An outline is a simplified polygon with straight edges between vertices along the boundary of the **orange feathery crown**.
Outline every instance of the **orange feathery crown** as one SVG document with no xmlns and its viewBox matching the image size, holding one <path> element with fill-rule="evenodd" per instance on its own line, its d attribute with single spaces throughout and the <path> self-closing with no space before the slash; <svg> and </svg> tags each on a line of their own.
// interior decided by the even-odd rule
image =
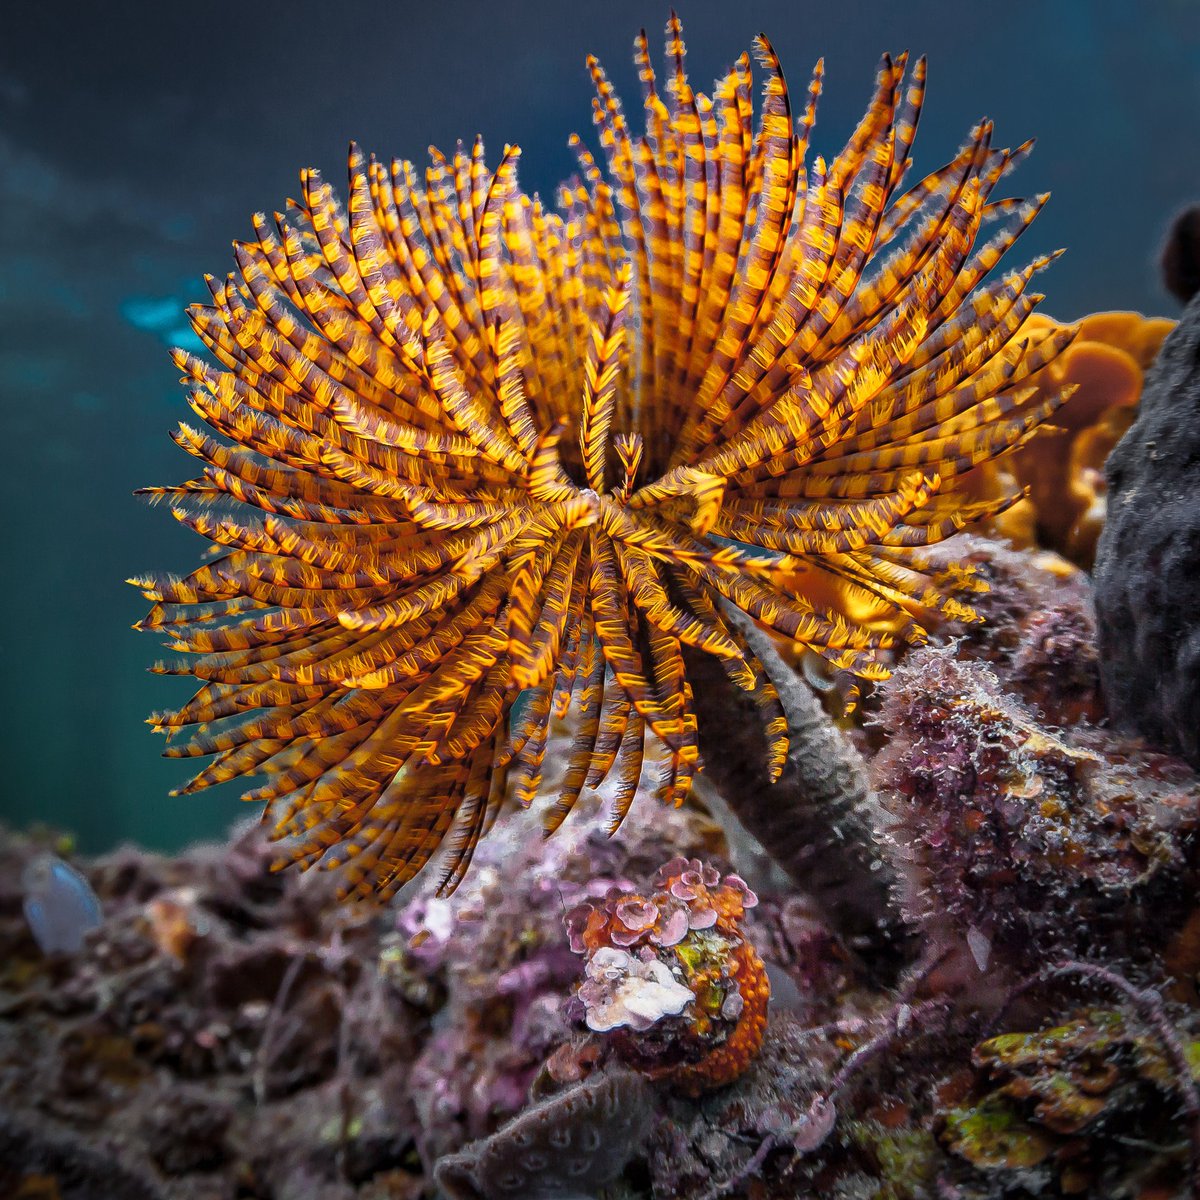
<svg viewBox="0 0 1200 1200">
<path fill-rule="evenodd" d="M 823 71 L 819 62 L 797 117 L 771 44 L 755 42 L 766 83 L 757 132 L 752 127 L 752 70 L 744 54 L 705 97 L 687 83 L 679 20 L 667 27 L 667 82 L 661 91 L 642 35 L 636 41 L 646 131 L 635 132 L 595 59 L 593 108 L 606 170 L 573 138 L 582 167 L 551 213 L 517 187 L 515 146 L 489 171 L 481 142 L 425 168 L 349 155 L 349 207 L 311 170 L 290 219 L 255 217 L 255 240 L 236 244 L 238 274 L 209 282 L 213 302 L 190 310 L 194 328 L 220 366 L 176 350 L 193 409 L 217 437 L 182 423 L 173 438 L 205 465 L 194 481 L 149 491 L 220 551 L 194 573 L 133 580 L 155 605 L 139 627 L 165 630 L 184 660 L 155 668 L 204 681 L 183 708 L 151 717 L 175 757 L 215 756 L 182 791 L 251 775 L 290 860 L 343 867 L 347 892 L 391 896 L 450 837 L 443 887 L 455 886 L 508 795 L 528 804 L 540 784 L 551 718 L 574 708 L 574 738 L 549 826 L 558 826 L 582 791 L 612 778 L 613 826 L 625 814 L 646 769 L 661 800 L 681 802 L 699 761 L 684 647 L 718 656 L 734 684 L 759 696 L 776 770 L 786 754 L 786 721 L 768 677 L 728 614 L 733 608 L 861 678 L 881 678 L 892 640 L 920 638 L 923 613 L 969 611 L 922 567 L 920 550 L 1014 499 L 966 500 L 956 489 L 964 472 L 1020 442 L 1062 401 L 1029 383 L 1074 332 L 1054 325 L 1014 338 L 1039 298 L 1026 289 L 1050 257 L 981 285 L 1046 200 L 992 199 L 997 184 L 1028 151 L 992 149 L 990 123 L 980 124 L 951 162 L 901 193 L 924 93 L 925 61 L 884 57 L 868 111 L 835 159 L 806 161 Z M 805 575 L 886 600 L 901 615 L 897 634 L 866 631 L 803 590 Z M 644 762 L 649 732 L 662 751 Z"/>
</svg>

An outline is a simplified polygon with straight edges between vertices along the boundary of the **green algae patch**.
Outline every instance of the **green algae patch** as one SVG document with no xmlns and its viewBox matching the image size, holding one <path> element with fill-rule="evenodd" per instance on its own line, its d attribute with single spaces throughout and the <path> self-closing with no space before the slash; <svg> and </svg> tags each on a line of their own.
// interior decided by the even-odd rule
<svg viewBox="0 0 1200 1200">
<path fill-rule="evenodd" d="M 1056 1140 L 1030 1125 L 1005 1098 L 993 1094 L 974 1106 L 951 1109 L 944 1116 L 945 1124 L 943 1140 L 947 1148 L 981 1169 L 1014 1169 L 1035 1167 L 1045 1161 L 1056 1149 Z"/>
</svg>

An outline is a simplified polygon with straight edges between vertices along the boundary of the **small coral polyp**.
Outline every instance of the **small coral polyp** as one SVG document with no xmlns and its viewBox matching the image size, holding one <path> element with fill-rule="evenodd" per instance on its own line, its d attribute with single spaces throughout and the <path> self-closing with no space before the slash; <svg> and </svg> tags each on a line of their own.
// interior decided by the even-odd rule
<svg viewBox="0 0 1200 1200">
<path fill-rule="evenodd" d="M 667 1079 L 684 1091 L 694 1093 L 729 1083 L 738 1077 L 758 1053 L 765 1028 L 769 986 L 763 964 L 740 928 L 746 910 L 757 905 L 757 897 L 738 875 L 725 875 L 695 859 L 676 857 L 655 873 L 649 896 L 613 888 L 601 906 L 583 902 L 565 916 L 571 949 L 586 956 L 585 978 L 571 1004 L 572 1015 L 608 1038 L 620 1058 L 653 1077 Z"/>
</svg>

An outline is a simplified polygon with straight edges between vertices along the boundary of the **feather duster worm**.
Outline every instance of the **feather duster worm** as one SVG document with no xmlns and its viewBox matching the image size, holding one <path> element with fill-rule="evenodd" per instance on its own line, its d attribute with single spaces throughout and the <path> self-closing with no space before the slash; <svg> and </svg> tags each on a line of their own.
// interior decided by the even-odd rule
<svg viewBox="0 0 1200 1200">
<path fill-rule="evenodd" d="M 346 892 L 390 896 L 449 839 L 443 887 L 456 885 L 507 795 L 528 804 L 539 785 L 551 716 L 575 709 L 575 734 L 550 828 L 611 775 L 614 827 L 647 773 L 660 799 L 680 803 L 698 765 L 696 724 L 681 646 L 716 655 L 736 685 L 756 694 L 771 735 L 772 769 L 785 760 L 786 721 L 761 663 L 722 611 L 728 605 L 859 677 L 881 678 L 893 638 L 920 639 L 923 614 L 966 609 L 921 562 L 919 549 L 1008 504 L 1008 496 L 968 502 L 954 491 L 961 473 L 1024 440 L 1060 401 L 1029 382 L 1071 339 L 1069 328 L 1013 338 L 1038 300 L 1028 285 L 1050 258 L 982 284 L 1046 200 L 994 199 L 995 187 L 1028 149 L 995 150 L 985 121 L 948 164 L 902 192 L 924 94 L 925 63 L 884 57 L 868 110 L 836 158 L 807 160 L 823 69 L 819 62 L 797 116 L 771 44 L 755 42 L 766 83 L 757 131 L 752 127 L 752 68 L 744 54 L 706 97 L 688 85 L 679 21 L 669 22 L 665 86 L 636 39 L 646 130 L 634 130 L 597 61 L 589 60 L 605 171 L 575 138 L 582 171 L 561 189 L 557 214 L 517 187 L 515 146 L 489 171 L 480 141 L 425 168 L 350 154 L 348 207 L 310 170 L 290 218 L 256 216 L 254 240 L 236 244 L 237 275 L 208 281 L 213 301 L 189 314 L 218 366 L 176 350 L 193 409 L 212 433 L 182 423 L 173 438 L 205 464 L 196 480 L 148 492 L 168 500 L 176 518 L 216 544 L 217 556 L 188 576 L 134 579 L 154 606 L 140 628 L 166 630 L 183 661 L 155 668 L 204 681 L 188 704 L 150 720 L 170 736 L 169 757 L 216 756 L 182 791 L 249 775 L 290 860 L 343 867 Z M 896 634 L 867 631 L 805 594 L 805 573 L 884 600 L 902 615 Z M 643 751 L 651 733 L 664 748 L 653 764 Z"/>
</svg>

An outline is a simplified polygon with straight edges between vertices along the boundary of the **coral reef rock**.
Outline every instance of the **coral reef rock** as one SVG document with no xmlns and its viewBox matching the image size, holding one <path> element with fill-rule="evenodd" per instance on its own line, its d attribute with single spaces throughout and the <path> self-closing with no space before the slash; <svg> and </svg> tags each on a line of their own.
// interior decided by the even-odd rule
<svg viewBox="0 0 1200 1200">
<path fill-rule="evenodd" d="M 1006 691 L 1014 692 L 1047 724 L 1066 727 L 1085 721 L 1097 725 L 1105 716 L 1098 669 L 1094 612 L 1089 577 L 1055 553 L 1017 551 L 996 540 L 964 534 L 930 553 L 931 567 L 952 570 L 957 562 L 971 571 L 970 583 L 987 589 L 972 596 L 972 606 L 981 621 L 946 623 L 940 634 L 958 640 L 960 658 L 984 661 L 991 667 Z"/>
<path fill-rule="evenodd" d="M 869 836 L 893 940 L 848 938 L 827 885 L 863 847 L 826 835 L 813 871 L 783 871 L 804 839 L 766 836 L 762 848 L 697 806 L 708 786 L 678 809 L 637 803 L 610 837 L 614 793 L 584 787 L 576 812 L 549 838 L 529 837 L 531 818 L 556 816 L 554 793 L 572 758 L 572 729 L 555 722 L 546 749 L 547 786 L 529 814 L 514 804 L 477 848 L 472 870 L 450 896 L 428 872 L 387 905 L 339 902 L 336 876 L 271 871 L 276 855 L 261 826 L 169 858 L 126 847 L 89 862 L 74 858 L 68 837 L 0 830 L 0 1197 L 36 1200 L 780 1200 L 829 1196 L 841 1200 L 1200 1200 L 1200 783 L 1186 763 L 1105 726 L 1088 576 L 1060 558 L 974 537 L 929 552 L 929 570 L 970 593 L 983 621 L 947 620 L 863 701 L 870 723 L 842 727 L 871 799 L 854 825 L 827 802 L 824 813 L 846 840 Z M 719 703 L 733 691 L 711 691 L 713 782 L 741 771 L 744 727 L 763 737 L 760 711 Z M 47 954 L 27 916 L 30 895 L 50 900 L 72 943 Z M 775 829 L 797 819 L 819 833 L 813 797 L 780 785 Z M 771 657 L 786 708 L 804 676 Z M 798 738 L 788 757 L 823 752 Z M 55 884 L 41 868 L 62 860 Z"/>
<path fill-rule="evenodd" d="M 1108 519 L 1099 543 L 1095 572 L 1095 591 L 1102 678 L 1112 717 L 1161 747 L 1181 753 L 1193 766 L 1200 767 L 1200 298 L 1193 298 L 1147 379 L 1137 419 L 1108 459 L 1106 470 L 1110 496 Z"/>
<path fill-rule="evenodd" d="M 535 1080 L 555 1051 L 566 1064 L 574 1034 L 564 1009 L 582 970 L 563 929 L 563 911 L 649 876 L 679 852 L 726 865 L 721 831 L 699 810 L 639 807 L 613 838 L 599 821 L 570 820 L 553 839 L 529 838 L 527 812 L 502 819 L 477 854 L 476 869 L 452 897 L 437 897 L 435 877 L 427 876 L 395 907 L 339 903 L 332 875 L 271 872 L 275 852 L 260 826 L 243 831 L 226 846 L 200 846 L 168 859 L 127 847 L 59 874 L 86 881 L 105 917 L 71 952 L 44 953 L 24 912 L 23 868 L 69 852 L 61 839 L 0 829 L 0 1198 L 53 1200 L 433 1200 L 433 1164 L 472 1142 L 486 1178 L 485 1195 L 586 1195 L 619 1172 L 651 1125 L 644 1081 L 604 1083 L 623 1074 L 580 1058 L 573 1080 L 560 1070 L 550 1112 L 579 1118 L 572 1126 L 531 1116 Z M 555 1190 L 503 1192 L 500 1164 L 522 1165 L 522 1138 L 540 1130 L 551 1140 L 571 1136 L 579 1175 Z M 621 1132 L 591 1146 L 604 1121 Z M 515 1120 L 510 1136 L 488 1141 Z"/>
<path fill-rule="evenodd" d="M 887 834 L 901 882 L 896 899 L 904 913 L 938 945 L 965 947 L 980 974 L 1007 967 L 1027 972 L 1054 958 L 1083 956 L 1097 944 L 1134 959 L 1158 947 L 1188 919 L 1197 880 L 1195 834 L 1200 822 L 1200 785 L 1179 760 L 1145 752 L 1090 726 L 1054 733 L 1043 728 L 1022 704 L 1002 691 L 996 675 L 984 665 L 956 660 L 950 648 L 931 648 L 911 654 L 887 684 L 881 722 L 894 736 L 872 764 L 880 798 L 892 818 Z"/>
</svg>

